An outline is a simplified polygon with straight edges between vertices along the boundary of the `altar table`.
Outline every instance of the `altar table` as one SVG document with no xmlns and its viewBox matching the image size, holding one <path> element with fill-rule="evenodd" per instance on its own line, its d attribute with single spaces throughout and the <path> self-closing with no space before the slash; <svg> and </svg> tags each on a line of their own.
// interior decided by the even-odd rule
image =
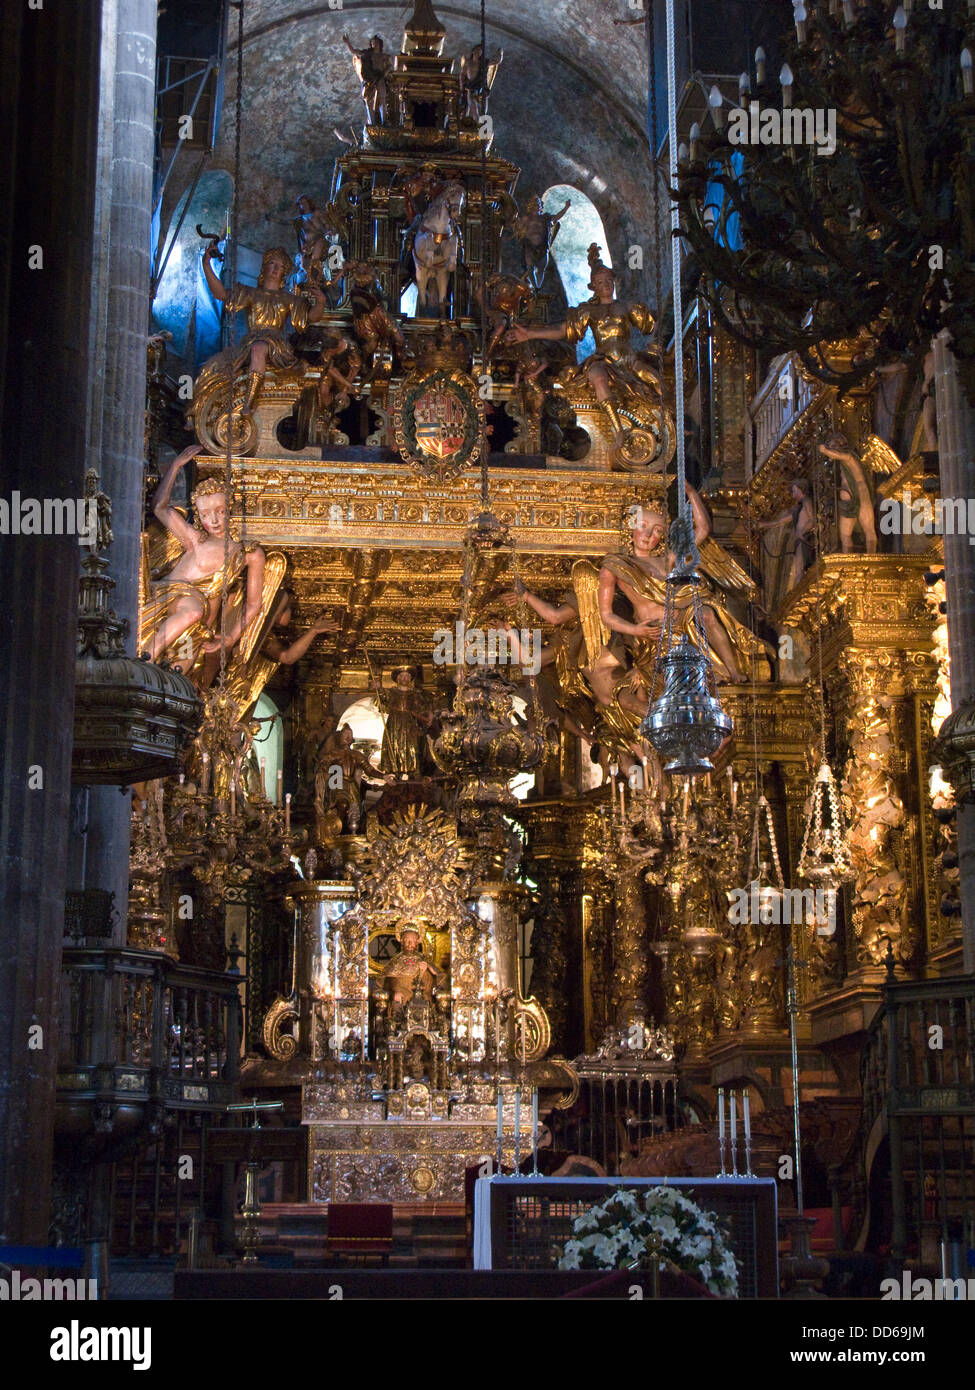
<svg viewBox="0 0 975 1390">
<path fill-rule="evenodd" d="M 562 1178 L 497 1176 L 478 1179 L 474 1194 L 474 1269 L 556 1269 L 561 1248 L 571 1235 L 573 1222 L 584 1210 L 607 1197 L 614 1188 L 637 1190 L 659 1186 L 672 1186 L 727 1223 L 731 1245 L 739 1264 L 739 1298 L 778 1297 L 777 1238 L 777 1191 L 773 1178 L 674 1178 L 590 1177 Z"/>
</svg>

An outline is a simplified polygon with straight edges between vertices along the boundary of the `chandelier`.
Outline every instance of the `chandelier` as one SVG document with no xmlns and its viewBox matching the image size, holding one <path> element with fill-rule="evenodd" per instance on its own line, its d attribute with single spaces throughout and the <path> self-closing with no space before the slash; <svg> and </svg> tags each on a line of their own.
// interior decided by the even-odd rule
<svg viewBox="0 0 975 1390">
<path fill-rule="evenodd" d="M 755 55 L 755 86 L 748 72 L 741 75 L 737 104 L 714 86 L 710 94 L 711 128 L 691 131 L 691 149 L 681 162 L 676 194 L 683 232 L 704 272 L 701 290 L 724 329 L 767 354 L 797 352 L 810 375 L 847 390 L 889 362 L 921 359 L 933 335 L 948 327 L 969 401 L 975 401 L 975 195 L 969 171 L 975 150 L 972 54 L 975 49 L 975 4 L 893 3 L 889 0 L 796 0 L 795 37 L 776 81 L 760 48 Z"/>
</svg>

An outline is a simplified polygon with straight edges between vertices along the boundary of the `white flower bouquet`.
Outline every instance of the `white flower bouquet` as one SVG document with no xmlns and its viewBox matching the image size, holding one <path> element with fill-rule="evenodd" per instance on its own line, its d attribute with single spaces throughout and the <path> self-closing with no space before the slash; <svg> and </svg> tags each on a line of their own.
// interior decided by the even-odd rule
<svg viewBox="0 0 975 1390">
<path fill-rule="evenodd" d="M 572 1237 L 565 1244 L 558 1267 L 567 1270 L 591 1269 L 648 1268 L 654 1245 L 663 1265 L 668 1265 L 700 1281 L 713 1295 L 737 1297 L 739 1270 L 718 1220 L 675 1188 L 660 1186 L 642 1192 L 619 1190 L 575 1219 Z"/>
</svg>

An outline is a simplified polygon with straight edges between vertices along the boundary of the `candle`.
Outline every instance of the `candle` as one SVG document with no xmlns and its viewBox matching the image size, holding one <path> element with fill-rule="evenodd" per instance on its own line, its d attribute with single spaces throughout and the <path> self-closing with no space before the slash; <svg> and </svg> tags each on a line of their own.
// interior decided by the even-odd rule
<svg viewBox="0 0 975 1390">
<path fill-rule="evenodd" d="M 718 1113 L 719 1135 L 719 1143 L 723 1146 L 725 1139 L 725 1096 L 724 1089 L 719 1087 L 718 1090 Z"/>
<path fill-rule="evenodd" d="M 755 54 L 756 80 L 759 85 L 765 83 L 766 71 L 766 55 L 763 47 L 757 47 Z"/>
<path fill-rule="evenodd" d="M 281 769 L 278 769 L 276 776 L 276 803 L 279 807 L 282 803 L 283 781 L 283 773 Z"/>
<path fill-rule="evenodd" d="M 620 797 L 620 804 L 621 822 L 625 824 L 625 783 L 621 781 L 619 785 Z"/>
<path fill-rule="evenodd" d="M 285 795 L 285 825 L 286 833 L 290 833 L 290 819 L 292 795 L 293 794 L 289 793 Z"/>
<path fill-rule="evenodd" d="M 899 5 L 894 14 L 892 22 L 895 32 L 895 52 L 901 55 L 905 52 L 907 16 L 903 6 Z"/>
<path fill-rule="evenodd" d="M 737 808 L 737 800 L 739 788 L 739 782 L 732 782 L 732 799 L 731 797 L 732 812 L 735 813 Z"/>
<path fill-rule="evenodd" d="M 682 805 L 682 817 L 686 820 L 689 809 L 690 787 L 690 779 L 688 778 L 685 782 L 683 790 Z"/>
<path fill-rule="evenodd" d="M 497 1088 L 497 1129 L 496 1134 L 499 1155 L 503 1139 L 503 1102 L 501 1086 L 499 1081 Z"/>
<path fill-rule="evenodd" d="M 532 1167 L 534 1175 L 538 1175 L 538 1140 L 539 1118 L 538 1087 L 532 1087 Z"/>
<path fill-rule="evenodd" d="M 967 47 L 962 50 L 960 57 L 960 64 L 962 73 L 963 87 L 963 91 L 964 95 L 969 96 L 973 94 L 973 62 L 971 50 Z"/>
<path fill-rule="evenodd" d="M 747 1087 L 743 1093 L 743 1121 L 746 1144 L 750 1144 L 750 1102 Z"/>
<path fill-rule="evenodd" d="M 185 782 L 185 772 L 181 771 L 178 778 L 180 786 L 183 786 Z"/>
<path fill-rule="evenodd" d="M 517 1174 L 520 1164 L 521 1118 L 520 1114 L 521 1108 L 521 1088 L 519 1084 L 515 1091 L 514 1116 L 514 1167 Z"/>
<path fill-rule="evenodd" d="M 730 1093 L 730 1135 L 733 1145 L 737 1142 L 737 1094 L 733 1089 Z"/>
<path fill-rule="evenodd" d="M 236 814 L 236 786 L 232 781 L 230 789 L 230 812 L 231 818 L 234 818 Z"/>
</svg>

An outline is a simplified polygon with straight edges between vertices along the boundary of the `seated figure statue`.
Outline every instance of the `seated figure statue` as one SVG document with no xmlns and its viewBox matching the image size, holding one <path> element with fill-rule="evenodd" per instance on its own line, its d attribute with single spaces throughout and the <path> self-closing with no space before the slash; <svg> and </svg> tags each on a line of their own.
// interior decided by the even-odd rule
<svg viewBox="0 0 975 1390">
<path fill-rule="evenodd" d="M 602 262 L 595 243 L 588 250 L 593 298 L 567 311 L 564 322 L 546 327 L 515 326 L 506 334 L 509 343 L 522 343 L 534 339 L 579 343 L 591 329 L 597 351 L 562 374 L 558 381 L 564 390 L 587 383 L 612 428 L 614 442 L 613 460 L 625 468 L 653 466 L 661 470 L 669 461 L 675 446 L 673 424 L 662 406 L 659 377 L 646 354 L 633 349 L 630 340 L 632 328 L 650 336 L 656 324 L 648 305 L 616 299 L 616 273 Z"/>
<path fill-rule="evenodd" d="M 422 951 L 420 934 L 415 928 L 407 927 L 402 932 L 400 938 L 400 949 L 383 971 L 383 979 L 388 989 L 391 1017 L 397 1018 L 418 988 L 428 1000 L 432 998 L 434 987 L 443 977 L 443 973 Z"/>
</svg>

